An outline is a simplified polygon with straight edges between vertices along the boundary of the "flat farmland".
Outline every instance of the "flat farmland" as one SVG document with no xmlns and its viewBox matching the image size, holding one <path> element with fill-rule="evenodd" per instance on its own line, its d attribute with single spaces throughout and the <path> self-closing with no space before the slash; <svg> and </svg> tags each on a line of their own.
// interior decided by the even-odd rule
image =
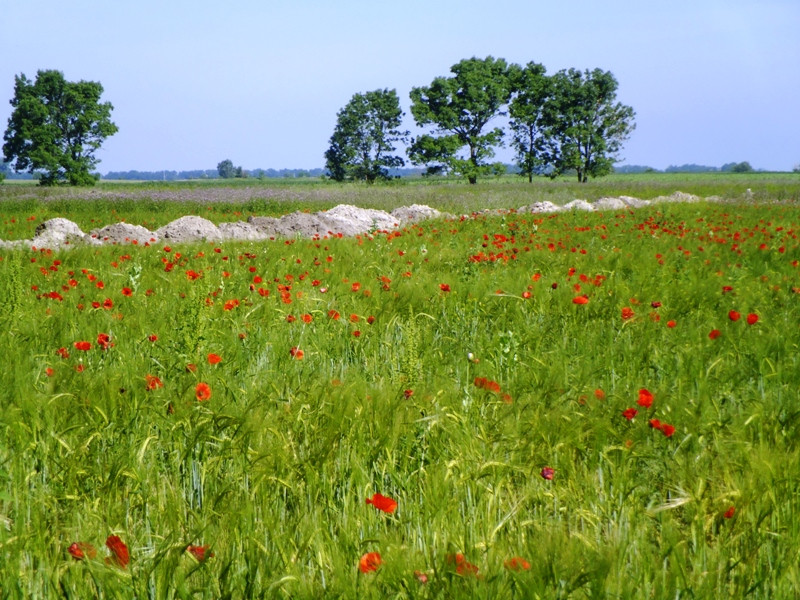
<svg viewBox="0 0 800 600">
<path fill-rule="evenodd" d="M 791 597 L 800 584 L 800 430 L 800 180 L 796 175 L 618 176 L 581 186 L 570 182 L 404 183 L 375 187 L 309 182 L 147 185 L 105 183 L 87 191 L 5 183 L 0 189 L 0 239 L 28 240 L 41 222 L 57 216 L 73 219 L 84 231 L 121 220 L 154 229 L 188 213 L 221 222 L 350 204 L 385 209 L 418 203 L 457 215 L 348 238 L 105 246 L 0 250 L 0 339 L 6 357 L 0 380 L 0 592 L 3 597 L 206 598 L 301 597 L 384 598 L 560 598 Z M 536 202 L 625 196 L 652 199 L 678 190 L 717 200 L 682 203 L 659 202 L 636 209 L 538 214 L 509 211 Z"/>
</svg>

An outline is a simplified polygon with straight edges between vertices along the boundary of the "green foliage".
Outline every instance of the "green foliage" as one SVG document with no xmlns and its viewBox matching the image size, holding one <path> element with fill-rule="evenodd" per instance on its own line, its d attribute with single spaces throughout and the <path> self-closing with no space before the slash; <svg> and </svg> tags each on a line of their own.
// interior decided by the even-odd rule
<svg viewBox="0 0 800 600">
<path fill-rule="evenodd" d="M 388 168 L 402 167 L 404 163 L 402 158 L 391 153 L 395 151 L 395 143 L 405 141 L 408 132 L 399 130 L 403 114 L 396 91 L 384 89 L 354 95 L 345 107 L 338 112 L 335 130 L 330 139 L 330 148 L 325 152 L 326 168 L 331 178 L 336 181 L 357 180 L 371 184 L 380 179 L 389 179 Z"/>
<path fill-rule="evenodd" d="M 513 72 L 514 88 L 515 92 L 509 107 L 510 120 L 509 124 L 512 134 L 512 144 L 516 151 L 516 163 L 520 169 L 520 175 L 527 177 L 529 182 L 545 167 L 545 161 L 541 155 L 543 141 L 543 108 L 551 92 L 550 80 L 546 77 L 544 66 L 531 62 L 523 68 L 516 68 Z"/>
<path fill-rule="evenodd" d="M 544 161 L 552 168 L 551 176 L 574 170 L 580 182 L 586 182 L 588 178 L 606 175 L 612 171 L 614 159 L 635 126 L 633 109 L 616 101 L 617 80 L 612 73 L 598 69 L 583 72 L 573 69 L 560 71 L 551 77 L 552 90 L 542 109 L 542 121 L 545 128 L 543 150 Z"/>
<path fill-rule="evenodd" d="M 59 70 L 38 71 L 35 83 L 28 80 L 24 74 L 16 77 L 14 97 L 10 102 L 13 108 L 4 137 L 3 153 L 6 161 L 13 161 L 15 170 L 40 174 L 39 182 L 43 185 L 65 182 L 71 185 L 93 185 L 98 177 L 92 172 L 99 161 L 93 155 L 106 138 L 117 132 L 118 128 L 110 119 L 112 105 L 108 102 L 100 103 L 103 86 L 96 82 L 67 82 Z"/>
<path fill-rule="evenodd" d="M 435 133 L 423 135 L 414 140 L 408 152 L 413 164 L 422 164 L 445 169 L 467 179 L 470 184 L 475 184 L 478 178 L 492 173 L 493 166 L 486 160 L 494 156 L 494 148 L 502 143 L 503 131 L 499 126 L 485 132 L 491 120 L 503 114 L 502 109 L 509 101 L 512 91 L 509 67 L 505 60 L 488 57 L 484 59 L 473 58 L 463 60 L 451 67 L 452 77 L 436 77 L 429 86 L 415 87 L 410 94 L 412 102 L 411 111 L 418 126 L 431 126 Z M 457 153 L 465 147 L 467 154 L 464 158 Z"/>
<path fill-rule="evenodd" d="M 220 178 L 226 179 L 235 177 L 236 173 L 236 169 L 233 163 L 230 159 L 226 159 L 217 164 L 217 170 Z"/>
</svg>

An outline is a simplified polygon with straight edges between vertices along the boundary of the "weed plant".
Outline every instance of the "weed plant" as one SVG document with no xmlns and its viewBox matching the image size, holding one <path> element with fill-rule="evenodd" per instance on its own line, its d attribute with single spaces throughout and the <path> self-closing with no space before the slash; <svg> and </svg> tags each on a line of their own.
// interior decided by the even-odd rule
<svg viewBox="0 0 800 600">
<path fill-rule="evenodd" d="M 14 598 L 253 598 L 257 597 L 406 598 L 789 598 L 800 588 L 799 389 L 800 379 L 800 209 L 794 204 L 753 205 L 696 203 L 600 213 L 516 214 L 423 222 L 395 232 L 345 238 L 259 243 L 87 247 L 58 252 L 21 250 L 0 253 L 0 338 L 6 358 L 0 374 L 0 596 Z"/>
</svg>

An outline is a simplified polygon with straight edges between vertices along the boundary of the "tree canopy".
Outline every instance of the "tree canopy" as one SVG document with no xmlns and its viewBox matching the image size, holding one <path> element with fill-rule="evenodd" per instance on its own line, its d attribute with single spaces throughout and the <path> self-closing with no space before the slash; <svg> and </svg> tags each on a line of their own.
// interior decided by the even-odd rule
<svg viewBox="0 0 800 600">
<path fill-rule="evenodd" d="M 399 130 L 403 115 L 396 91 L 385 89 L 355 94 L 347 104 L 338 112 L 335 130 L 330 139 L 329 149 L 325 152 L 326 168 L 331 178 L 337 181 L 352 180 L 360 180 L 371 184 L 380 179 L 385 179 L 389 177 L 388 169 L 405 165 L 402 157 L 392 154 L 395 150 L 395 143 L 407 140 L 408 132 Z"/>
<path fill-rule="evenodd" d="M 219 177 L 224 179 L 233 178 L 243 178 L 247 176 L 241 166 L 234 166 L 233 162 L 229 159 L 226 159 L 217 164 L 217 170 Z"/>
<path fill-rule="evenodd" d="M 579 181 L 586 182 L 589 176 L 595 177 L 605 175 L 612 171 L 616 155 L 635 127 L 633 109 L 616 101 L 617 80 L 611 72 L 598 69 L 581 71 L 575 69 L 561 70 L 551 77 L 551 89 L 542 107 L 542 119 L 544 136 L 542 157 L 552 177 L 568 171 L 576 172 Z"/>
<path fill-rule="evenodd" d="M 15 78 L 14 98 L 10 101 L 13 108 L 4 137 L 3 153 L 6 161 L 11 162 L 15 171 L 41 172 L 40 183 L 46 185 L 63 182 L 75 185 L 92 185 L 98 179 L 93 170 L 99 161 L 93 155 L 105 139 L 119 130 L 109 118 L 113 107 L 109 102 L 99 102 L 104 89 L 100 83 L 86 81 L 68 82 L 59 70 L 39 70 L 33 83 L 23 73 Z"/>
<path fill-rule="evenodd" d="M 498 171 L 498 166 L 487 162 L 494 154 L 494 147 L 502 144 L 503 129 L 497 126 L 487 131 L 486 127 L 496 117 L 504 114 L 502 110 L 510 98 L 512 90 L 508 63 L 490 56 L 484 59 L 473 58 L 463 60 L 451 67 L 452 77 L 436 77 L 429 86 L 413 87 L 410 96 L 412 101 L 411 112 L 418 126 L 432 126 L 432 134 L 424 134 L 413 140 L 408 152 L 413 163 L 426 165 L 435 170 L 447 170 L 466 177 L 471 184 L 477 183 L 477 178 Z M 466 157 L 458 153 L 466 147 Z"/>
<path fill-rule="evenodd" d="M 545 102 L 551 93 L 550 79 L 545 75 L 546 69 L 541 64 L 530 62 L 523 68 L 516 67 L 512 72 L 514 94 L 509 106 L 510 126 L 512 137 L 512 145 L 516 152 L 516 162 L 521 174 L 528 177 L 529 182 L 532 181 L 533 175 L 544 169 L 545 163 L 542 153 L 544 138 L 543 110 Z"/>
</svg>

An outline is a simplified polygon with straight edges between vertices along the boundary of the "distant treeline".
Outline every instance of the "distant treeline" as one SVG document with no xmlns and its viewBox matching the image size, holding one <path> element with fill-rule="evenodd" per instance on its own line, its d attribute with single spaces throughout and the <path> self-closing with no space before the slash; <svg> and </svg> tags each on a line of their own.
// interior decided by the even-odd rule
<svg viewBox="0 0 800 600">
<path fill-rule="evenodd" d="M 663 170 L 656 169 L 652 167 L 639 165 L 616 165 L 613 171 L 617 173 L 628 174 L 646 173 L 650 172 L 657 173 L 661 172 L 666 173 L 694 173 L 717 172 L 751 172 L 755 171 L 747 161 L 737 163 L 733 162 L 725 164 L 721 167 L 693 164 L 686 164 L 678 166 L 672 165 Z"/>
<path fill-rule="evenodd" d="M 217 169 L 175 171 L 171 170 L 151 171 L 110 171 L 103 175 L 101 179 L 112 180 L 151 181 L 173 181 L 195 179 L 221 179 Z M 642 165 L 616 165 L 613 172 L 624 174 L 657 173 L 693 173 L 716 172 L 751 172 L 755 170 L 746 162 L 735 163 L 731 162 L 720 167 L 692 164 L 686 164 L 678 166 L 672 165 L 662 170 Z M 257 169 L 245 171 L 247 178 L 321 178 L 325 176 L 325 168 L 307 169 L 273 169 Z M 422 176 L 425 172 L 425 168 L 394 168 L 389 170 L 390 177 L 411 177 Z M 0 162 L 0 171 L 7 179 L 26 180 L 34 179 L 34 176 L 27 172 L 16 173 L 5 163 Z M 518 173 L 519 169 L 516 165 L 506 164 L 507 173 Z"/>
<path fill-rule="evenodd" d="M 174 171 L 169 170 L 155 171 L 110 171 L 103 175 L 102 179 L 120 180 L 161 181 L 170 181 L 192 179 L 220 179 L 218 169 Z M 324 174 L 323 168 L 313 169 L 273 169 L 256 169 L 243 172 L 245 177 L 258 178 L 297 178 L 320 177 Z"/>
</svg>

